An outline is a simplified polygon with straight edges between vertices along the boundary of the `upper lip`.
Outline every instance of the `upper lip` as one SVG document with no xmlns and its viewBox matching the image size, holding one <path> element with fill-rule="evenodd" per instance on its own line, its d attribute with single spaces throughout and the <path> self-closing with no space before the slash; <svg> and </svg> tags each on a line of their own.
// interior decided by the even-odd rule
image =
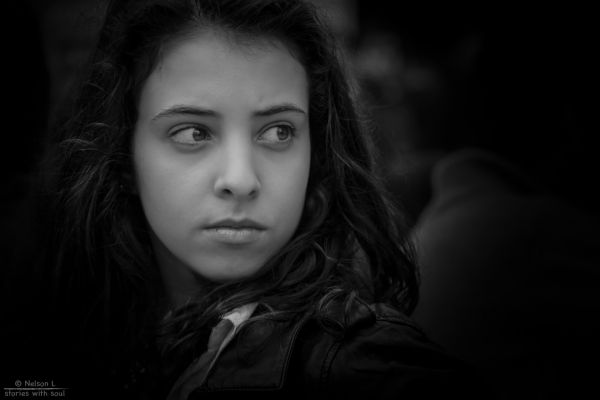
<svg viewBox="0 0 600 400">
<path fill-rule="evenodd" d="M 233 219 L 229 218 L 227 219 L 219 220 L 208 225 L 204 228 L 210 229 L 211 228 L 218 228 L 251 229 L 265 230 L 267 227 L 251 219 L 246 218 L 244 219 Z"/>
</svg>

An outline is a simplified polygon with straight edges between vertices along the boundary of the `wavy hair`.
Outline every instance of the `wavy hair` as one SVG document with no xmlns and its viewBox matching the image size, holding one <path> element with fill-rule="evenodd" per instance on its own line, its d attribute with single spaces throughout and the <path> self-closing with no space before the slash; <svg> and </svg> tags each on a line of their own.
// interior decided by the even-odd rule
<svg viewBox="0 0 600 400">
<path fill-rule="evenodd" d="M 417 275 L 410 249 L 404 240 L 405 226 L 387 198 L 382 183 L 376 175 L 372 145 L 359 116 L 334 38 L 310 3 L 293 0 L 129 0 L 112 2 L 109 6 L 88 73 L 64 120 L 57 124 L 55 145 L 52 154 L 49 192 L 52 223 L 51 262 L 57 293 L 76 293 L 86 298 L 79 312 L 81 318 L 102 319 L 102 335 L 131 343 L 149 326 L 161 332 L 163 352 L 175 358 L 192 353 L 203 329 L 221 314 L 245 303 L 259 301 L 270 317 L 293 318 L 336 297 L 346 301 L 358 295 L 392 303 L 407 313 L 411 312 L 417 300 Z M 304 212 L 295 235 L 267 264 L 257 275 L 243 281 L 212 285 L 194 301 L 178 310 L 157 327 L 148 321 L 156 320 L 157 294 L 162 290 L 140 201 L 132 188 L 134 175 L 130 145 L 137 114 L 136 105 L 141 87 L 159 60 L 165 44 L 201 29 L 221 29 L 239 39 L 271 38 L 285 43 L 304 67 L 309 78 L 309 108 L 312 157 Z"/>
</svg>

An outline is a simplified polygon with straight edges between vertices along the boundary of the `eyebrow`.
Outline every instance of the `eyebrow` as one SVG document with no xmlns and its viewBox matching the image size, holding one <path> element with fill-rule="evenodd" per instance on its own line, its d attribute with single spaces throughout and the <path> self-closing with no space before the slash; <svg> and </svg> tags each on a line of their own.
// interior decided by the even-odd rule
<svg viewBox="0 0 600 400">
<path fill-rule="evenodd" d="M 288 112 L 295 112 L 300 113 L 306 115 L 306 112 L 301 108 L 291 103 L 282 103 L 284 104 L 275 105 L 262 110 L 255 111 L 253 114 L 256 116 L 269 116 L 281 113 Z"/>
<path fill-rule="evenodd" d="M 194 106 L 179 105 L 175 105 L 161 111 L 151 119 L 155 121 L 161 118 L 169 117 L 179 115 L 185 115 L 208 116 L 215 117 L 219 114 L 212 110 Z"/>
<path fill-rule="evenodd" d="M 176 105 L 161 111 L 151 119 L 155 122 L 157 119 L 179 115 L 189 115 L 217 117 L 221 115 L 213 110 L 195 106 L 180 105 Z M 264 109 L 253 112 L 254 116 L 264 117 L 286 112 L 294 112 L 306 115 L 306 112 L 301 108 L 291 103 L 284 103 L 276 105 Z"/>
</svg>

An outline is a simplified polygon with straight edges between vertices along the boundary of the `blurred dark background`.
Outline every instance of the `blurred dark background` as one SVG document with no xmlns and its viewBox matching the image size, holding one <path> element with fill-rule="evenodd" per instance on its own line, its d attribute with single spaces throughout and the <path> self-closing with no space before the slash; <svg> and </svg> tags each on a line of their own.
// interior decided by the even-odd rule
<svg viewBox="0 0 600 400">
<path fill-rule="evenodd" d="M 407 214 L 418 249 L 422 273 L 422 300 L 414 316 L 428 333 L 450 351 L 481 368 L 495 385 L 502 380 L 505 398 L 520 398 L 514 391 L 517 384 L 529 388 L 521 392 L 523 398 L 551 398 L 551 392 L 572 391 L 590 371 L 574 368 L 583 353 L 592 361 L 597 352 L 598 288 L 598 186 L 595 137 L 598 133 L 595 55 L 598 49 L 592 10 L 573 2 L 539 6 L 503 3 L 467 8 L 374 0 L 314 0 L 327 14 L 342 44 L 369 125 L 375 132 L 380 167 L 391 193 Z M 46 137 L 46 128 L 72 89 L 93 45 L 106 0 L 32 0 L 15 2 L 4 18 L 14 19 L 5 52 L 8 81 L 5 139 L 0 159 L 3 184 L 0 199 L 2 263 L 10 266 L 26 238 L 32 189 Z M 12 272 L 2 267 L 3 288 L 11 285 Z M 550 383 L 567 381 L 563 388 Z M 568 330 L 557 321 L 568 321 Z"/>
</svg>

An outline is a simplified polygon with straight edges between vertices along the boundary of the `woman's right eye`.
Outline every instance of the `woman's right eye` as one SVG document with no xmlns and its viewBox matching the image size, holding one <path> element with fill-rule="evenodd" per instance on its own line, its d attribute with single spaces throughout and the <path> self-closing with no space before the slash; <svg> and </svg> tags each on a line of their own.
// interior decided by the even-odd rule
<svg viewBox="0 0 600 400">
<path fill-rule="evenodd" d="M 169 134 L 170 139 L 174 141 L 175 143 L 187 146 L 196 146 L 201 145 L 206 142 L 212 140 L 212 136 L 209 130 L 203 127 L 199 126 L 184 126 L 186 127 L 179 128 L 173 131 Z"/>
</svg>

